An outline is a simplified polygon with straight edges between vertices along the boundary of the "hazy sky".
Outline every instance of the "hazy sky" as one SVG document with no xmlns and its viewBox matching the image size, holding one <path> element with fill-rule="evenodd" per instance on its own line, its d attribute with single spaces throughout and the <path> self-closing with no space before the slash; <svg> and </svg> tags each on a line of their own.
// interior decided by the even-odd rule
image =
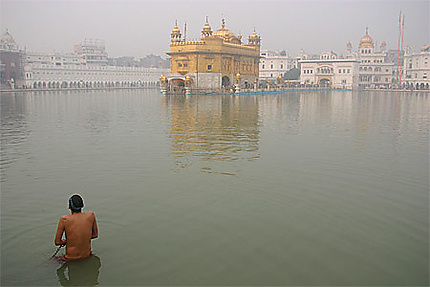
<svg viewBox="0 0 430 287">
<path fill-rule="evenodd" d="M 330 49 L 340 54 L 346 53 L 346 42 L 351 41 L 355 50 L 360 39 L 365 33 L 365 27 L 369 26 L 369 33 L 379 46 L 385 40 L 389 49 L 397 49 L 398 21 L 400 9 L 405 15 L 404 45 L 418 49 L 429 44 L 429 19 L 430 9 L 429 0 L 383 1 L 332 0 L 296 1 L 259 1 L 251 0 L 211 1 L 207 0 L 193 1 L 186 0 L 178 1 L 122 1 L 118 0 L 54 1 L 19 1 L 1 0 L 1 33 L 8 29 L 21 47 L 26 46 L 28 51 L 47 52 L 59 51 L 66 52 L 73 52 L 73 46 L 87 38 L 105 39 L 108 56 L 130 56 L 141 57 L 151 53 L 166 57 L 165 53 L 169 50 L 170 34 L 176 19 L 183 33 L 184 23 L 187 22 L 187 38 L 199 38 L 207 15 L 213 30 L 220 29 L 222 16 L 226 18 L 226 26 L 235 34 L 241 33 L 245 39 L 255 29 L 262 37 L 262 49 L 277 50 L 287 49 L 290 55 L 296 56 L 302 48 L 308 53 L 317 54 Z"/>
</svg>

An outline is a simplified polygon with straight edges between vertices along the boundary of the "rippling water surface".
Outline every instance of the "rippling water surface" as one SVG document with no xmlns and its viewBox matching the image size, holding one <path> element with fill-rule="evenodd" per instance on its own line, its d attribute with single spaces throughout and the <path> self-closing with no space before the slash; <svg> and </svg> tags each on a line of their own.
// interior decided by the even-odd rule
<svg viewBox="0 0 430 287">
<path fill-rule="evenodd" d="M 10 285 L 149 285 L 429 285 L 429 93 L 347 92 L 294 93 L 252 96 L 162 96 L 155 90 L 114 91 L 1 93 L 1 285 Z M 90 260 L 63 266 L 47 259 L 54 253 L 53 239 L 59 217 L 68 212 L 67 199 L 73 192 L 83 195 L 87 211 L 92 209 L 98 218 L 100 237 L 92 242 L 95 255 Z"/>
</svg>

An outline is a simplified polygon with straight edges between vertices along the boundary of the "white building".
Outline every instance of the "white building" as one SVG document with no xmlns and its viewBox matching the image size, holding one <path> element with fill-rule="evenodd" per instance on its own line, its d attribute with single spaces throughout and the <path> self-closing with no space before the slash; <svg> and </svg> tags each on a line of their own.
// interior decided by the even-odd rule
<svg viewBox="0 0 430 287">
<path fill-rule="evenodd" d="M 24 66 L 24 79 L 22 84 L 24 88 L 47 89 L 70 88 L 89 88 L 112 87 L 153 87 L 157 86 L 161 75 L 170 73 L 168 69 L 133 67 L 99 66 L 90 66 L 78 64 L 68 64 L 64 65 L 35 63 L 31 63 Z"/>
<path fill-rule="evenodd" d="M 23 64 L 21 69 L 23 77 L 16 82 L 18 87 L 29 89 L 50 89 L 73 88 L 92 88 L 115 87 L 156 87 L 159 83 L 159 79 L 162 74 L 169 75 L 170 69 L 135 67 L 129 67 L 107 66 L 107 54 L 104 47 L 104 43 L 99 40 L 92 40 L 86 39 L 84 44 L 75 45 L 75 53 L 41 53 L 29 52 L 23 53 Z M 2 67 L 2 76 L 6 73 Z"/>
<path fill-rule="evenodd" d="M 386 43 L 382 42 L 379 52 L 375 50 L 375 45 L 372 39 L 368 33 L 368 29 L 366 27 L 366 33 L 360 40 L 357 52 L 352 53 L 352 45 L 350 42 L 347 44 L 348 58 L 360 59 L 359 72 L 359 88 L 388 88 L 395 84 L 395 77 L 393 74 L 395 67 L 395 62 L 390 61 L 386 51 Z"/>
<path fill-rule="evenodd" d="M 276 52 L 271 51 L 267 50 L 263 50 L 259 53 L 261 57 L 259 67 L 259 78 L 262 80 L 275 80 L 280 74 L 281 78 L 286 72 L 292 68 L 291 62 L 289 57 L 286 51 Z"/>
<path fill-rule="evenodd" d="M 25 53 L 25 62 L 28 64 L 47 64 L 60 66 L 65 65 L 77 65 L 84 64 L 81 59 L 79 55 L 75 54 L 58 53 L 44 53 L 30 52 Z"/>
<path fill-rule="evenodd" d="M 358 75 L 359 61 L 351 58 L 345 59 L 339 59 L 337 55 L 333 52 L 322 52 L 319 59 L 299 60 L 301 73 L 300 76 L 300 83 L 304 85 L 312 85 L 329 86 L 333 88 L 344 89 L 354 89 L 358 87 Z"/>
<path fill-rule="evenodd" d="M 412 52 L 409 47 L 406 49 L 404 65 L 404 77 L 402 78 L 402 82 L 406 87 L 419 90 L 423 90 L 424 89 L 428 90 L 430 85 L 430 67 L 429 63 L 430 57 L 430 45 L 422 48 L 420 52 Z"/>
<path fill-rule="evenodd" d="M 86 38 L 83 43 L 80 43 L 74 46 L 74 50 L 75 54 L 79 55 L 83 63 L 87 65 L 107 65 L 108 61 L 108 55 L 106 51 L 105 44 L 104 40 L 98 39 L 90 39 Z"/>
</svg>

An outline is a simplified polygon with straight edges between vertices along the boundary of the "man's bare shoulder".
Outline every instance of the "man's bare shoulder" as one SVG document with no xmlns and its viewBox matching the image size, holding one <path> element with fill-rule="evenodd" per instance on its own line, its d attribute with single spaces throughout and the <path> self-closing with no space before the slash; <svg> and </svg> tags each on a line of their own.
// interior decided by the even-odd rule
<svg viewBox="0 0 430 287">
<path fill-rule="evenodd" d="M 89 211 L 84 213 L 87 217 L 91 218 L 95 218 L 95 215 L 93 211 Z"/>
<path fill-rule="evenodd" d="M 68 221 L 66 220 L 70 219 L 71 215 L 63 215 L 60 217 L 60 221 Z"/>
</svg>

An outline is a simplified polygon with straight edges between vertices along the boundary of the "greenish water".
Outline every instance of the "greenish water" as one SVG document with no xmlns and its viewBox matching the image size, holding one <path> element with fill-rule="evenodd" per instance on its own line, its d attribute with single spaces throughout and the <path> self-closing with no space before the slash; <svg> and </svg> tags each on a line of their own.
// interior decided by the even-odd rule
<svg viewBox="0 0 430 287">
<path fill-rule="evenodd" d="M 429 285 L 429 93 L 347 92 L 294 93 L 252 96 L 172 96 L 165 98 L 154 90 L 110 91 L 1 93 L 1 285 L 139 285 L 334 285 L 338 286 Z M 81 193 L 85 202 L 85 210 L 94 210 L 99 224 L 99 238 L 93 241 L 94 258 L 64 266 L 48 259 L 55 251 L 53 241 L 59 217 L 68 212 L 67 198 L 73 193 Z"/>
</svg>

